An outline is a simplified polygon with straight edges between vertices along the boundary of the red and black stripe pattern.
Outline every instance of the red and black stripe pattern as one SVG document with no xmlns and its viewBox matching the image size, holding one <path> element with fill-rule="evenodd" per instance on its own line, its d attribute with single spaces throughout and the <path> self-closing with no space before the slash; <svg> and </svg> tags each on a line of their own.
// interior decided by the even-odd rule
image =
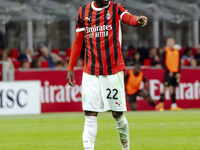
<svg viewBox="0 0 200 150">
<path fill-rule="evenodd" d="M 84 68 L 84 72 L 93 75 L 111 75 L 125 69 L 125 65 L 123 59 L 121 51 L 121 39 L 120 18 L 122 14 L 127 12 L 125 8 L 121 4 L 110 2 L 108 6 L 104 8 L 99 8 L 95 7 L 94 2 L 80 8 L 79 13 L 77 19 L 77 32 L 84 31 L 85 37 L 84 41 L 85 43 L 85 53 Z"/>
</svg>

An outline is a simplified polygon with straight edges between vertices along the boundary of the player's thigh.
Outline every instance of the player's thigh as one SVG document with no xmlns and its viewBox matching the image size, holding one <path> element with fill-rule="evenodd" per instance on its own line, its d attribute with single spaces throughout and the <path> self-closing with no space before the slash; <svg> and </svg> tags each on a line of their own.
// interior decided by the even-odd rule
<svg viewBox="0 0 200 150">
<path fill-rule="evenodd" d="M 98 116 L 98 112 L 90 111 L 85 111 L 85 116 Z"/>
<path fill-rule="evenodd" d="M 124 84 L 124 76 L 123 71 L 119 72 L 117 74 L 105 76 L 102 76 L 100 81 L 101 87 L 102 98 L 104 102 L 105 106 L 106 107 L 107 107 L 114 111 L 114 110 L 119 111 L 126 111 L 125 91 Z"/>
<path fill-rule="evenodd" d="M 127 95 L 129 98 L 129 104 L 132 111 L 135 111 L 137 108 L 136 98 L 138 94 L 136 93 L 131 95 Z"/>
<path fill-rule="evenodd" d="M 85 107 L 89 108 L 89 104 L 90 105 L 95 108 L 98 107 L 93 105 L 98 105 L 101 100 L 100 88 L 98 76 L 90 75 L 86 73 L 83 73 L 82 84 L 82 104 L 85 109 Z M 90 111 L 94 109 L 88 109 Z"/>
<path fill-rule="evenodd" d="M 114 118 L 118 118 L 123 115 L 123 112 L 112 111 L 112 114 Z"/>
<path fill-rule="evenodd" d="M 174 76 L 172 78 L 172 85 L 173 87 L 177 87 L 178 86 L 178 82 L 176 76 L 176 74 L 174 74 Z"/>
<path fill-rule="evenodd" d="M 149 97 L 148 91 L 144 90 L 139 90 L 138 93 L 139 96 L 144 98 L 145 99 Z"/>
<path fill-rule="evenodd" d="M 171 81 L 173 79 L 169 77 L 169 73 L 165 72 L 163 82 L 165 87 L 169 87 L 171 85 Z"/>
<path fill-rule="evenodd" d="M 129 104 L 134 103 L 136 103 L 136 100 L 137 94 L 135 93 L 136 94 L 128 95 L 127 96 L 129 100 Z"/>
</svg>

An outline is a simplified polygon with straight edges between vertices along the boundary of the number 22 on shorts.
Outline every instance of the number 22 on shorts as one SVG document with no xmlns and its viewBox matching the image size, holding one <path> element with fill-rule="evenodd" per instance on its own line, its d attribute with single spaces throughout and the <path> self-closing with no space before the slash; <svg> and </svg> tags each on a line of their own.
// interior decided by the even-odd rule
<svg viewBox="0 0 200 150">
<path fill-rule="evenodd" d="M 108 99 L 118 100 L 117 94 L 118 96 L 118 90 L 116 89 L 112 89 L 112 90 L 109 88 L 105 89 L 108 91 L 107 98 Z"/>
</svg>

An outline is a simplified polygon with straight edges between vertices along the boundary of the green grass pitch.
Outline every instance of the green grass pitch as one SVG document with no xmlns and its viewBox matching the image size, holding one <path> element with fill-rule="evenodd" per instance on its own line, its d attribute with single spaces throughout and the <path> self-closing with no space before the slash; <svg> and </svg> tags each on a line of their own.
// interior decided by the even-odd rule
<svg viewBox="0 0 200 150">
<path fill-rule="evenodd" d="M 47 114 L 27 116 L 0 116 L 0 150 L 83 150 L 82 145 L 82 134 L 84 121 L 84 117 L 83 113 L 50 113 L 52 114 Z M 200 110 L 185 110 L 181 112 L 174 112 L 166 111 L 162 113 L 154 112 L 129 112 L 125 113 L 129 122 L 131 150 L 200 150 Z M 98 134 L 97 134 L 95 150 L 121 150 L 118 134 L 116 130 L 115 122 L 110 113 L 100 113 L 98 119 Z"/>
</svg>

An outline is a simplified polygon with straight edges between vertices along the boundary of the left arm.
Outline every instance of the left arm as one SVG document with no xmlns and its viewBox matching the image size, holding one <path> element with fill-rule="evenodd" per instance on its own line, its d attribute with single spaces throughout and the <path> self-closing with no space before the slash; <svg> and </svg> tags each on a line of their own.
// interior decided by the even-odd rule
<svg viewBox="0 0 200 150">
<path fill-rule="evenodd" d="M 143 16 L 136 16 L 129 14 L 131 13 L 126 13 L 122 16 L 122 20 L 121 20 L 123 23 L 128 24 L 132 26 L 135 26 L 142 25 L 143 27 L 147 25 L 147 17 Z"/>
<path fill-rule="evenodd" d="M 120 19 L 122 23 L 132 25 L 130 26 L 135 26 L 142 25 L 143 27 L 147 25 L 147 17 L 143 16 L 135 16 L 129 13 L 127 9 L 123 6 L 120 4 L 118 4 L 118 14 L 120 15 Z"/>
</svg>

